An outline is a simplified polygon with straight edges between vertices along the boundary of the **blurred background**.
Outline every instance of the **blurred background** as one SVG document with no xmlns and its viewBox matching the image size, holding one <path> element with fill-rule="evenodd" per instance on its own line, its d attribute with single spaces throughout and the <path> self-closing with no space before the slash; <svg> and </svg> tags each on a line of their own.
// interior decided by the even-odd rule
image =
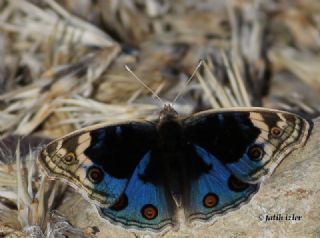
<svg viewBox="0 0 320 238">
<path fill-rule="evenodd" d="M 35 1 L 14 0 L 10 1 L 0 0 L 0 134 L 5 135 L 13 133 L 27 135 L 33 133 L 44 134 L 52 138 L 81 127 L 103 121 L 116 121 L 120 119 L 142 118 L 155 119 L 161 107 L 151 94 L 125 68 L 125 64 L 166 102 L 171 102 L 178 93 L 182 94 L 174 105 L 180 113 L 186 114 L 210 108 L 238 106 L 263 106 L 293 111 L 308 117 L 313 117 L 319 113 L 320 91 L 320 62 L 319 58 L 320 40 L 320 2 L 309 0 L 273 0 L 259 1 L 243 0 L 239 1 L 209 0 L 204 1 L 188 0 L 183 1 L 155 0 L 123 0 Z M 202 58 L 207 63 L 198 69 L 194 78 L 185 86 L 186 81 L 194 71 Z"/>
</svg>

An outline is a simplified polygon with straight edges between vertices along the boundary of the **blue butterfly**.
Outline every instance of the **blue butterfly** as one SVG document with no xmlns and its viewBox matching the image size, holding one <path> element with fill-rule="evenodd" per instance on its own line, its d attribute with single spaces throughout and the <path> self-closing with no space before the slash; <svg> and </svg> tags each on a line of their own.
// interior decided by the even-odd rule
<svg viewBox="0 0 320 238">
<path fill-rule="evenodd" d="M 82 129 L 50 143 L 41 151 L 40 162 L 49 175 L 65 180 L 77 188 L 87 199 L 95 204 L 101 217 L 114 224 L 128 228 L 158 232 L 178 226 L 177 211 L 183 209 L 186 223 L 197 221 L 208 222 L 217 216 L 235 208 L 248 201 L 258 191 L 260 183 L 270 174 L 286 155 L 305 143 L 311 127 L 311 123 L 295 114 L 266 108 L 241 108 L 222 110 L 209 110 L 181 119 L 177 112 L 167 104 L 161 112 L 157 122 L 141 121 L 132 121 L 108 125 L 98 125 Z"/>
</svg>

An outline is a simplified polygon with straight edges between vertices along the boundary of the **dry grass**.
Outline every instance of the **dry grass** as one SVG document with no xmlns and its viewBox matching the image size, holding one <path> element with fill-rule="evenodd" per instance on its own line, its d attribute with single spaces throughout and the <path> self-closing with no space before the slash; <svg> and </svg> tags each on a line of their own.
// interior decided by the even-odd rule
<svg viewBox="0 0 320 238">
<path fill-rule="evenodd" d="M 242 106 L 267 106 L 289 110 L 311 118 L 320 113 L 320 55 L 320 3 L 316 1 L 270 1 L 233 0 L 225 1 L 174 1 L 122 0 L 118 1 L 60 0 L 29 1 L 21 0 L 0 0 L 0 139 L 17 134 L 27 138 L 21 141 L 21 146 L 27 146 L 35 135 L 53 138 L 63 135 L 78 128 L 100 122 L 136 119 L 156 119 L 160 108 L 156 100 L 123 66 L 127 65 L 166 102 L 171 102 L 177 95 L 181 94 L 174 107 L 183 115 L 210 108 Z M 35 237 L 61 237 L 67 233 L 76 237 L 91 236 L 96 230 L 75 228 L 59 216 L 52 215 L 49 211 L 54 210 L 61 200 L 60 194 L 67 188 L 60 184 L 50 183 L 40 176 L 35 160 L 37 149 L 21 155 L 17 143 L 0 144 L 0 236 L 14 234 L 19 237 L 30 233 Z M 185 84 L 201 59 L 206 59 L 189 84 Z"/>
</svg>

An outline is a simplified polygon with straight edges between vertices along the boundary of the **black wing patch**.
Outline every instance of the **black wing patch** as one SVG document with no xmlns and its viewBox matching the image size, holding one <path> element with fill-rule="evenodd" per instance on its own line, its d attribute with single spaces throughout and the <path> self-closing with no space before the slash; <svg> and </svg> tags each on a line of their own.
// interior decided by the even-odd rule
<svg viewBox="0 0 320 238">
<path fill-rule="evenodd" d="M 117 125 L 117 126 L 101 128 L 90 132 L 91 140 L 91 145 L 83 153 L 95 164 L 102 167 L 106 173 L 116 178 L 130 178 L 135 168 L 139 162 L 144 156 L 154 145 L 156 138 L 156 130 L 152 123 L 139 124 L 131 123 L 129 124 Z"/>
<path fill-rule="evenodd" d="M 215 156 L 224 164 L 238 161 L 246 151 L 248 146 L 254 142 L 260 133 L 262 131 L 252 123 L 249 112 L 225 112 L 221 113 L 217 113 L 207 114 L 202 117 L 190 117 L 184 121 L 186 139 L 191 142 L 202 147 Z"/>
</svg>

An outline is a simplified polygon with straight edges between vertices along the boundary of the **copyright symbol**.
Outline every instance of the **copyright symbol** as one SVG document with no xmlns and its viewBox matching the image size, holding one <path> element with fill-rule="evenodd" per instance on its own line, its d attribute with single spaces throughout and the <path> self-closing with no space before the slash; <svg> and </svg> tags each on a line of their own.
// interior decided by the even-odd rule
<svg viewBox="0 0 320 238">
<path fill-rule="evenodd" d="M 264 215 L 260 215 L 259 217 L 260 221 L 264 221 Z"/>
</svg>

